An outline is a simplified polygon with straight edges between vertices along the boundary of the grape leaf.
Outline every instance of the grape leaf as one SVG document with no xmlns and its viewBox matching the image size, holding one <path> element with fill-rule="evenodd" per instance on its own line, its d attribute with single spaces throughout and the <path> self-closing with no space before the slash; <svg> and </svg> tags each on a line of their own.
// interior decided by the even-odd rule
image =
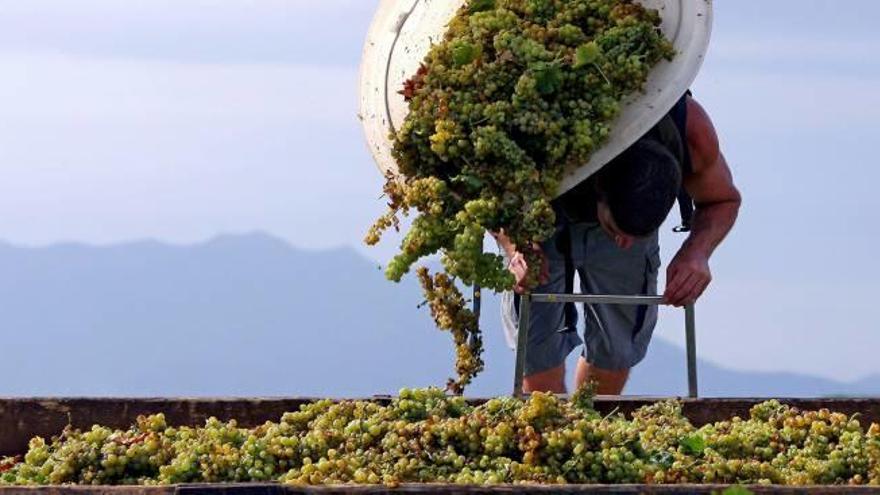
<svg viewBox="0 0 880 495">
<path fill-rule="evenodd" d="M 754 495 L 754 492 L 744 487 L 739 486 L 735 486 L 726 489 L 722 493 L 722 495 Z"/>
<path fill-rule="evenodd" d="M 578 68 L 596 63 L 601 54 L 601 50 L 597 43 L 591 42 L 580 46 L 576 49 L 573 67 Z"/>
<path fill-rule="evenodd" d="M 470 43 L 464 42 L 456 44 L 452 49 L 452 55 L 453 63 L 458 67 L 466 65 L 471 63 L 478 58 L 480 52 L 478 47 Z"/>
<path fill-rule="evenodd" d="M 551 94 L 559 90 L 562 85 L 563 77 L 560 67 L 554 63 L 539 62 L 533 66 L 533 70 L 535 77 L 537 91 L 544 95 Z"/>
<path fill-rule="evenodd" d="M 461 183 L 473 189 L 478 190 L 485 186 L 485 182 L 472 175 L 466 174 L 462 174 L 452 178 L 451 181 L 457 183 Z"/>
<path fill-rule="evenodd" d="M 684 450 L 688 454 L 697 456 L 702 455 L 706 448 L 706 440 L 701 436 L 696 434 L 686 437 L 680 441 L 680 445 Z"/>
<path fill-rule="evenodd" d="M 667 451 L 659 451 L 650 456 L 650 462 L 657 465 L 667 469 L 671 468 L 675 460 L 674 455 Z"/>
<path fill-rule="evenodd" d="M 472 0 L 469 6 L 468 12 L 471 14 L 496 8 L 495 0 Z"/>
<path fill-rule="evenodd" d="M 404 96 L 405 101 L 410 102 L 415 96 L 417 91 L 423 87 L 425 83 L 425 78 L 428 72 L 428 68 L 423 64 L 422 64 L 415 75 L 404 83 L 404 89 L 398 92 L 398 93 Z"/>
</svg>

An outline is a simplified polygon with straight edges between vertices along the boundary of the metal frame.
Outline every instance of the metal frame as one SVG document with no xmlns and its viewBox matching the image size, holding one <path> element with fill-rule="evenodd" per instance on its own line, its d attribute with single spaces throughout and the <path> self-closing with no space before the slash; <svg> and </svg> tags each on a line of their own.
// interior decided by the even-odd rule
<svg viewBox="0 0 880 495">
<path fill-rule="evenodd" d="M 572 303 L 623 305 L 639 306 L 648 305 L 661 306 L 666 304 L 662 296 L 625 296 L 603 295 L 557 294 L 526 294 L 520 296 L 519 317 L 514 388 L 513 393 L 514 397 L 522 397 L 526 354 L 529 335 L 529 323 L 532 304 L 540 303 L 547 304 Z M 689 397 L 698 398 L 697 364 L 696 359 L 696 326 L 695 309 L 693 305 L 685 306 L 685 320 Z"/>
</svg>

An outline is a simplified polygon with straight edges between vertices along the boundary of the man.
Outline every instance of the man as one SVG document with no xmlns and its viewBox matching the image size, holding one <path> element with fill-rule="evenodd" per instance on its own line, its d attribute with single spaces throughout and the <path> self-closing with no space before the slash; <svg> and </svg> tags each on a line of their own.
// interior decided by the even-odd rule
<svg viewBox="0 0 880 495">
<path fill-rule="evenodd" d="M 658 231 L 677 199 L 681 202 L 685 230 L 691 233 L 667 269 L 666 303 L 679 307 L 695 303 L 711 283 L 710 257 L 735 224 L 742 199 L 720 148 L 716 131 L 706 111 L 688 93 L 658 125 L 604 169 L 555 201 L 557 220 L 556 234 L 539 248 L 545 263 L 540 285 L 532 293 L 572 293 L 575 271 L 579 276 L 583 294 L 655 295 L 660 265 Z M 538 304 L 532 307 L 524 386 L 526 391 L 565 393 L 565 360 L 572 350 L 586 344 L 575 374 L 578 387 L 590 380 L 597 382 L 599 395 L 620 395 L 633 367 L 644 359 L 657 319 L 658 308 L 603 305 L 585 307 L 586 325 L 583 342 L 576 332 L 577 311 L 574 305 Z M 498 239 L 517 281 L 516 293 L 524 292 L 527 268 L 523 255 L 502 235 Z M 502 308 L 508 321 L 516 321 L 514 298 L 504 298 L 511 303 Z"/>
</svg>

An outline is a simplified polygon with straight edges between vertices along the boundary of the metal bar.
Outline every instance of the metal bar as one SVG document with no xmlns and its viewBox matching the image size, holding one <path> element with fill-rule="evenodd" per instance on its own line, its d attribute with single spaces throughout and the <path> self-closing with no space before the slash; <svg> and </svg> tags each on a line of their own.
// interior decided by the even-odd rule
<svg viewBox="0 0 880 495">
<path fill-rule="evenodd" d="M 523 388 L 526 355 L 530 324 L 530 309 L 532 296 L 528 294 L 520 295 L 519 314 L 519 321 L 517 339 L 517 347 L 513 396 L 519 398 L 523 397 L 524 393 Z"/>
<path fill-rule="evenodd" d="M 655 305 L 660 306 L 665 304 L 663 296 L 624 296 L 602 295 L 562 294 L 535 294 L 531 296 L 532 302 L 539 303 L 576 303 L 599 304 L 628 305 Z"/>
<path fill-rule="evenodd" d="M 473 312 L 477 320 L 479 321 L 481 314 L 482 291 L 480 285 L 475 285 L 473 291 Z"/>
<path fill-rule="evenodd" d="M 687 352 L 689 398 L 698 398 L 697 362 L 696 349 L 696 326 L 695 309 L 694 305 L 688 305 L 685 309 Z"/>
<path fill-rule="evenodd" d="M 605 304 L 620 305 L 649 305 L 664 306 L 665 302 L 663 296 L 625 296 L 603 295 L 561 294 L 534 294 L 521 297 L 518 336 L 516 371 L 514 390 L 514 396 L 519 397 L 523 395 L 522 385 L 525 360 L 526 345 L 528 336 L 528 321 L 531 303 L 548 303 L 552 304 L 563 303 Z M 685 308 L 687 373 L 688 377 L 688 389 L 689 397 L 694 398 L 699 397 L 696 349 L 696 327 L 695 308 L 692 304 Z"/>
<path fill-rule="evenodd" d="M 574 303 L 597 304 L 628 305 L 649 305 L 664 306 L 665 302 L 663 296 L 626 296 L 604 295 L 560 294 L 533 294 L 530 302 L 539 303 Z M 691 305 L 685 308 L 686 332 L 688 388 L 689 397 L 698 398 L 698 376 L 696 350 L 696 328 L 695 307 Z M 522 332 L 522 320 L 520 320 L 520 332 Z M 521 348 L 523 344 L 521 340 L 517 343 Z M 521 392 L 520 388 L 514 389 Z"/>
<path fill-rule="evenodd" d="M 474 285 L 473 294 L 473 313 L 477 322 L 478 328 L 481 316 L 482 299 L 481 288 L 479 285 Z M 479 342 L 479 336 L 477 332 L 473 332 L 470 336 L 469 343 L 471 349 L 477 349 Z"/>
</svg>

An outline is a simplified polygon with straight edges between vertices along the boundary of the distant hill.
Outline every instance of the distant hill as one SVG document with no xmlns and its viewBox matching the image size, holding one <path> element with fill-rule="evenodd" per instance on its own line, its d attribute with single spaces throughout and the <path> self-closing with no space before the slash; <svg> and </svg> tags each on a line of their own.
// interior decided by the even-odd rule
<svg viewBox="0 0 880 495">
<path fill-rule="evenodd" d="M 393 393 L 401 387 L 443 384 L 453 367 L 449 336 L 435 330 L 426 311 L 416 308 L 421 299 L 412 279 L 398 285 L 386 282 L 379 267 L 352 250 L 303 251 L 265 234 L 223 236 L 198 245 L 178 246 L 147 241 L 106 247 L 64 244 L 39 249 L 0 245 L 0 396 L 75 395 L 172 396 L 265 396 L 288 395 L 359 396 Z M 789 396 L 880 395 L 880 377 L 847 384 L 803 375 L 738 372 L 701 361 L 702 393 L 715 396 Z M 642 395 L 681 395 L 685 390 L 683 350 L 657 339 L 647 360 L 636 372 L 628 393 Z M 483 322 L 487 336 L 487 370 L 468 393 L 481 396 L 508 393 L 512 382 L 512 354 L 505 346 L 498 327 L 497 300 L 488 297 Z"/>
</svg>

